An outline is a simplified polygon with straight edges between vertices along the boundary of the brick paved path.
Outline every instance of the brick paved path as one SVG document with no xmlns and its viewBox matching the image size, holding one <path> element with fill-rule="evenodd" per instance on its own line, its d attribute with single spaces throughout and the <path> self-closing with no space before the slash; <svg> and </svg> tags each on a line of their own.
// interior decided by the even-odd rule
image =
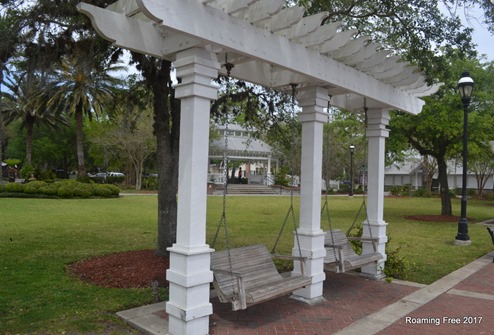
<svg viewBox="0 0 494 335">
<path fill-rule="evenodd" d="M 284 297 L 250 307 L 247 310 L 232 312 L 229 304 L 221 304 L 217 299 L 213 300 L 214 313 L 211 317 L 210 335 L 247 335 L 256 334 L 269 335 L 273 334 L 294 335 L 318 335 L 333 334 L 367 315 L 371 314 L 417 290 L 418 288 L 399 284 L 368 280 L 362 277 L 353 275 L 327 273 L 327 278 L 324 285 L 324 296 L 326 300 L 322 303 L 312 306 Z"/>
<path fill-rule="evenodd" d="M 404 335 L 426 334 L 431 335 L 456 335 L 460 334 L 469 335 L 483 334 L 490 335 L 494 334 L 494 264 L 489 264 L 480 271 L 473 274 L 448 291 L 385 329 L 378 333 L 378 335 L 393 335 L 397 334 Z M 420 320 L 425 323 L 419 324 Z"/>
</svg>

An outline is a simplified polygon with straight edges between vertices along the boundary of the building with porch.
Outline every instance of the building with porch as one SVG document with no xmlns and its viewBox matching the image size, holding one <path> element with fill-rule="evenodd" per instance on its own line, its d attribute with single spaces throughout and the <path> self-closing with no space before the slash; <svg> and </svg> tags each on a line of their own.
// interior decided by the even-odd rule
<svg viewBox="0 0 494 335">
<path fill-rule="evenodd" d="M 222 125 L 215 127 L 219 135 L 217 139 L 212 140 L 209 146 L 209 159 L 208 182 L 216 184 L 224 184 L 224 166 L 223 157 L 226 148 L 226 154 L 229 162 L 235 162 L 234 166 L 238 167 L 238 169 L 230 169 L 227 177 L 242 178 L 247 184 L 264 185 L 271 185 L 274 183 L 273 176 L 277 170 L 278 166 L 277 154 L 273 151 L 272 147 L 263 141 L 253 136 L 254 130 L 244 128 L 237 124 L 230 124 L 227 131 L 227 126 Z M 225 136 L 228 130 L 227 144 L 225 149 Z"/>
</svg>

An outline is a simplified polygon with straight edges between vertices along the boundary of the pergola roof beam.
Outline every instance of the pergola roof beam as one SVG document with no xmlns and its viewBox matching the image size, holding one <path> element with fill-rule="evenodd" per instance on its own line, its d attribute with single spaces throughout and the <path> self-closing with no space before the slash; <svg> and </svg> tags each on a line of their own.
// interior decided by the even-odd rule
<svg viewBox="0 0 494 335">
<path fill-rule="evenodd" d="M 430 89 L 419 86 L 426 85 L 422 75 L 407 62 L 401 63 L 398 57 L 389 55 L 391 51 L 379 51 L 380 45 L 368 43 L 369 37 L 352 38 L 358 32 L 354 30 L 340 31 L 342 24 L 338 22 L 320 25 L 328 14 L 321 13 L 303 18 L 304 8 L 296 6 L 284 8 L 285 0 L 126 0 L 119 0 L 104 10 L 81 2 L 78 8 L 92 19 L 93 24 L 100 34 L 118 46 L 172 60 L 177 52 L 197 46 L 207 46 L 220 60 L 228 53 L 228 62 L 235 64 L 234 77 L 262 85 L 284 90 L 288 90 L 290 83 L 298 83 L 300 88 L 311 85 L 322 87 L 339 94 L 358 94 L 381 104 L 381 108 L 390 108 L 404 110 L 414 114 L 420 112 L 423 101 L 417 99 L 424 92 L 433 92 L 434 87 Z M 340 101 L 351 101 L 346 98 Z"/>
</svg>

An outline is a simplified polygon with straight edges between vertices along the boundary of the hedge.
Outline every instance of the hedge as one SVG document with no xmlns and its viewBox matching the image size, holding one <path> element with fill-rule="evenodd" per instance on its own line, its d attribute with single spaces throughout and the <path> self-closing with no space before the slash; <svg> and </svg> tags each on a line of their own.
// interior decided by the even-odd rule
<svg viewBox="0 0 494 335">
<path fill-rule="evenodd" d="M 20 183 L 8 183 L 4 185 L 0 185 L 0 197 L 11 197 L 34 198 L 90 198 L 94 197 L 105 198 L 119 197 L 120 190 L 117 186 L 106 184 L 83 183 L 73 180 L 64 180 L 62 181 L 57 181 L 52 183 L 44 181 L 32 181 L 24 184 Z"/>
</svg>

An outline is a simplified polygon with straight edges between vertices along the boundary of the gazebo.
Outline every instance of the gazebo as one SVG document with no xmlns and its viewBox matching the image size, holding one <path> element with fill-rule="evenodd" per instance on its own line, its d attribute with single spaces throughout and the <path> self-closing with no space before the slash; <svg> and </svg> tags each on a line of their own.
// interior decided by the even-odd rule
<svg viewBox="0 0 494 335">
<path fill-rule="evenodd" d="M 225 152 L 229 161 L 240 161 L 244 163 L 243 177 L 246 178 L 249 184 L 261 184 L 270 185 L 273 183 L 271 177 L 271 170 L 273 161 L 277 167 L 276 155 L 273 153 L 273 149 L 265 142 L 252 136 L 253 130 L 247 129 L 237 124 L 231 124 L 227 127 L 223 125 L 217 127 L 220 137 L 211 141 L 209 148 L 209 158 L 211 161 L 216 160 L 222 160 Z M 210 166 L 208 181 L 220 184 L 224 184 L 223 176 L 225 171 L 211 171 L 211 164 Z M 262 168 L 260 172 L 250 167 L 255 166 Z M 227 139 L 227 148 L 225 148 L 225 135 Z M 225 169 L 222 165 L 220 169 Z"/>
<path fill-rule="evenodd" d="M 323 125 L 328 118 L 324 111 L 329 101 L 334 106 L 357 112 L 367 111 L 368 165 L 368 218 L 364 224 L 364 235 L 379 238 L 377 249 L 383 256 L 379 264 L 362 267 L 362 273 L 380 279 L 386 257 L 385 248 L 387 223 L 383 220 L 385 139 L 388 135 L 389 110 L 399 110 L 414 114 L 419 113 L 424 103 L 419 97 L 433 94 L 438 86 L 429 87 L 418 68 L 402 61 L 389 50 L 381 50 L 380 46 L 369 42 L 368 36 L 354 38 L 356 31 L 343 29 L 340 21 L 321 25 L 328 13 L 304 17 L 305 9 L 297 6 L 284 8 L 285 0 L 119 0 L 104 9 L 84 3 L 78 5 L 79 11 L 88 16 L 99 35 L 118 46 L 172 61 L 181 83 L 176 86 L 176 97 L 181 99 L 181 135 L 180 142 L 177 241 L 170 249 L 170 267 L 167 273 L 170 289 L 166 310 L 169 317 L 168 334 L 208 334 L 212 306 L 208 298 L 213 277 L 210 267 L 210 257 L 213 250 L 206 243 L 206 189 L 207 173 L 210 102 L 217 98 L 217 88 L 211 80 L 227 70 L 219 63 L 228 53 L 228 60 L 235 66 L 231 72 L 232 77 L 284 91 L 290 92 L 295 84 L 298 104 L 302 110 L 297 116 L 302 125 L 302 154 L 300 204 L 300 224 L 298 235 L 303 256 L 308 257 L 307 268 L 312 284 L 292 293 L 299 300 L 314 304 L 321 299 L 325 277 L 323 263 L 326 252 L 324 246 L 324 234 L 320 223 Z M 364 252 L 371 250 L 372 245 L 364 244 Z"/>
</svg>

